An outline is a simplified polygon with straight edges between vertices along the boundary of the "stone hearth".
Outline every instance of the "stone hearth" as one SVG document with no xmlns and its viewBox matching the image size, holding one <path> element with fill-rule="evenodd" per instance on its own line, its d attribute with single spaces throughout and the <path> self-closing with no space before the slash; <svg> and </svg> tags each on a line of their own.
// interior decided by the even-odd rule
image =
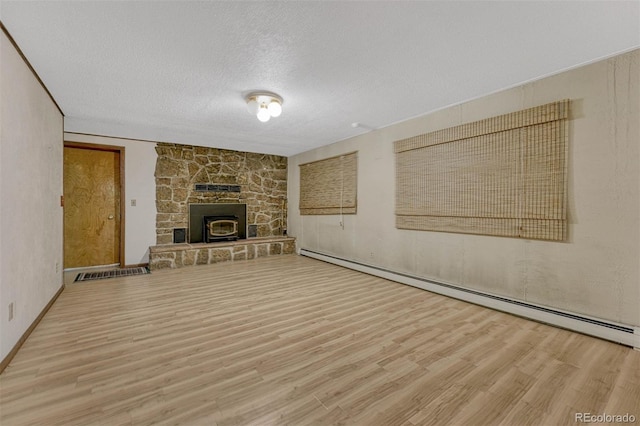
<svg viewBox="0 0 640 426">
<path fill-rule="evenodd" d="M 291 237 L 269 237 L 265 238 L 253 238 L 229 242 L 185 244 L 175 244 L 159 245 L 150 247 L 149 268 L 153 270 L 172 268 L 180 268 L 188 266 L 210 264 L 229 261 L 245 260 L 268 256 L 290 254 L 295 253 L 295 239 Z"/>
</svg>

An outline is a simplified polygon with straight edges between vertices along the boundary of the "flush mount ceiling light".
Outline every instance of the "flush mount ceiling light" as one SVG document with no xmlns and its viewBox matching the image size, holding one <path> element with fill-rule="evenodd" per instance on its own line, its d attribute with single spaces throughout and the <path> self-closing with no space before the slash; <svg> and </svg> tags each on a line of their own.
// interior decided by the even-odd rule
<svg viewBox="0 0 640 426">
<path fill-rule="evenodd" d="M 251 92 L 246 97 L 247 107 L 249 112 L 256 115 L 261 122 L 267 122 L 272 117 L 277 117 L 281 115 L 283 99 L 277 94 L 269 92 Z"/>
</svg>

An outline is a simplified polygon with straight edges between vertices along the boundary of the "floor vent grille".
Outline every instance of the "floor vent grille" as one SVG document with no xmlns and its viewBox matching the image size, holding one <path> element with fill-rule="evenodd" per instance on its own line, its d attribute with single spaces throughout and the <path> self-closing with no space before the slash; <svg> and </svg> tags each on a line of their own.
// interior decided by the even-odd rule
<svg viewBox="0 0 640 426">
<path fill-rule="evenodd" d="M 137 275 L 149 274 L 150 270 L 146 267 L 133 267 L 129 268 L 125 268 L 112 270 L 92 272 L 79 273 L 74 281 L 81 281 L 98 280 L 103 279 Z"/>
</svg>

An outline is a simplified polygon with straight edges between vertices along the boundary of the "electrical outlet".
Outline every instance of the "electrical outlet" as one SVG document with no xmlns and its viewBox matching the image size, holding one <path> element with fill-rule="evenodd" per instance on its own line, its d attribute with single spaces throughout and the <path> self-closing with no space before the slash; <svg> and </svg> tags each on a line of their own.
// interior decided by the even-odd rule
<svg viewBox="0 0 640 426">
<path fill-rule="evenodd" d="M 9 305 L 8 309 L 9 315 L 9 321 L 12 321 L 15 315 L 15 311 L 14 302 L 11 302 Z"/>
<path fill-rule="evenodd" d="M 131 199 L 131 206 L 135 207 L 137 204 L 137 200 L 135 199 Z"/>
<path fill-rule="evenodd" d="M 60 269 L 60 267 L 59 262 L 56 262 L 55 265 L 55 269 L 56 273 L 59 273 Z"/>
</svg>

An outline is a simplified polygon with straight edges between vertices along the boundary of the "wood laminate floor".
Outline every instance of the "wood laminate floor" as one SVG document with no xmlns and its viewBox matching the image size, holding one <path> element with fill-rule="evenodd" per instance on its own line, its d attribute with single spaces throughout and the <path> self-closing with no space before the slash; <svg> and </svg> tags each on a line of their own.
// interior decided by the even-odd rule
<svg viewBox="0 0 640 426">
<path fill-rule="evenodd" d="M 640 424 L 640 352 L 623 346 L 523 319 L 307 258 L 292 255 L 156 272 L 146 275 L 69 284 L 0 378 L 0 425 L 34 425 L 189 424 L 198 425 L 534 425 L 575 424 L 575 413 L 634 415 Z"/>
</svg>

